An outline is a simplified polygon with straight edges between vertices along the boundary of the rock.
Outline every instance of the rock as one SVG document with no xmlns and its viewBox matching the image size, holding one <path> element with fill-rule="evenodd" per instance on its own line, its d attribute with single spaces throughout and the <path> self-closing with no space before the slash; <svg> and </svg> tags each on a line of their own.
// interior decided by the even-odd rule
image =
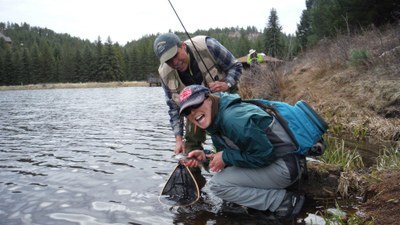
<svg viewBox="0 0 400 225">
<path fill-rule="evenodd" d="M 333 199 L 338 197 L 338 189 L 340 174 L 342 172 L 340 166 L 327 164 L 321 162 L 308 160 L 307 165 L 308 170 L 307 173 L 307 177 L 302 179 L 301 180 L 298 185 L 295 186 L 299 192 L 304 193 L 306 197 L 314 200 L 329 199 Z"/>
<path fill-rule="evenodd" d="M 306 225 L 325 225 L 326 223 L 325 221 L 322 217 L 315 214 L 311 214 L 311 212 L 304 220 L 304 221 Z"/>
</svg>

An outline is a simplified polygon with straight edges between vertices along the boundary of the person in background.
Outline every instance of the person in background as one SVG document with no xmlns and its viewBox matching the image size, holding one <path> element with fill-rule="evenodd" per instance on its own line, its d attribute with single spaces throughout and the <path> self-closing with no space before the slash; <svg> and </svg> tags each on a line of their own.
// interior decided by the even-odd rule
<svg viewBox="0 0 400 225">
<path fill-rule="evenodd" d="M 249 49 L 249 54 L 247 56 L 247 64 L 251 66 L 251 65 L 258 64 L 264 62 L 264 58 L 265 54 L 261 53 L 257 53 L 257 51 L 253 49 L 251 49 L 250 51 Z"/>
<path fill-rule="evenodd" d="M 185 41 L 181 41 L 179 37 L 173 33 L 165 33 L 160 35 L 155 39 L 153 47 L 155 55 L 160 59 L 160 65 L 158 70 L 162 83 L 162 87 L 164 90 L 167 104 L 169 108 L 170 123 L 175 137 L 176 145 L 174 150 L 175 154 L 189 152 L 193 149 L 203 149 L 203 145 L 206 139 L 206 133 L 188 121 L 185 126 L 185 137 L 184 134 L 184 118 L 179 116 L 179 95 L 186 86 L 194 84 L 202 85 L 209 88 L 213 92 L 238 92 L 238 84 L 242 71 L 242 64 L 236 60 L 232 53 L 214 38 L 206 36 L 197 36 Z"/>
<path fill-rule="evenodd" d="M 209 166 L 211 171 L 215 172 L 209 183 L 210 190 L 217 196 L 226 201 L 259 210 L 268 210 L 279 218 L 293 218 L 300 212 L 304 203 L 304 196 L 285 189 L 301 178 L 302 170 L 300 161 L 302 156 L 293 153 L 298 149 L 289 136 L 282 131 L 282 126 L 269 114 L 259 107 L 253 104 L 242 102 L 240 96 L 236 94 L 223 93 L 213 94 L 205 87 L 198 85 L 192 85 L 183 89 L 180 95 L 180 115 L 184 115 L 187 119 L 210 134 L 216 153 L 207 155 L 202 149 L 193 150 L 187 156 L 192 159 L 184 162 L 186 166 L 195 167 L 207 158 L 211 158 Z"/>
</svg>

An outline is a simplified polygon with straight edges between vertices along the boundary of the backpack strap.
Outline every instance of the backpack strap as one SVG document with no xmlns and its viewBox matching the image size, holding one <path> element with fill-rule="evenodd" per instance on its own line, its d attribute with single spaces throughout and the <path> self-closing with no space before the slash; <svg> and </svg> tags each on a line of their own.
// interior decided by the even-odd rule
<svg viewBox="0 0 400 225">
<path fill-rule="evenodd" d="M 298 149 L 299 145 L 293 133 L 290 129 L 286 120 L 279 112 L 274 105 L 270 104 L 268 104 L 255 100 L 247 99 L 249 100 L 242 100 L 242 102 L 247 103 L 253 104 L 258 106 L 264 110 L 268 112 L 272 112 L 273 114 L 285 130 Z"/>
<path fill-rule="evenodd" d="M 292 141 L 299 150 L 299 145 L 293 133 L 289 127 L 287 120 L 280 114 L 278 110 L 273 104 L 269 104 L 252 99 L 245 99 L 247 100 L 243 100 L 240 102 L 248 103 L 256 105 L 267 112 L 276 118 Z M 307 163 L 305 155 L 300 154 L 296 154 L 296 166 L 298 171 L 299 171 L 298 175 L 299 177 L 295 179 L 298 187 L 299 187 L 301 182 L 302 178 L 306 180 L 308 179 L 308 172 Z M 296 153 L 298 152 L 294 152 L 292 153 Z"/>
</svg>

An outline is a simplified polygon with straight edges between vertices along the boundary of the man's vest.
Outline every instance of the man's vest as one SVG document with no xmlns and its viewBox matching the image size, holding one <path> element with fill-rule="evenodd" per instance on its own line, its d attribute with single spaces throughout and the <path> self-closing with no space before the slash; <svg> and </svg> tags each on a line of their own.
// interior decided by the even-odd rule
<svg viewBox="0 0 400 225">
<path fill-rule="evenodd" d="M 219 68 L 210 52 L 207 47 L 206 40 L 207 36 L 197 36 L 192 38 L 193 44 L 190 40 L 186 40 L 185 43 L 191 49 L 195 59 L 201 72 L 203 77 L 203 81 L 202 85 L 208 87 L 208 83 L 219 80 L 223 80 L 226 76 L 226 73 Z M 179 105 L 179 93 L 183 90 L 185 86 L 181 80 L 177 71 L 169 66 L 165 63 L 163 63 L 158 70 L 163 83 L 171 90 L 172 98 Z M 206 69 L 205 65 L 207 66 L 208 70 Z M 195 46 L 194 48 L 193 43 Z"/>
</svg>

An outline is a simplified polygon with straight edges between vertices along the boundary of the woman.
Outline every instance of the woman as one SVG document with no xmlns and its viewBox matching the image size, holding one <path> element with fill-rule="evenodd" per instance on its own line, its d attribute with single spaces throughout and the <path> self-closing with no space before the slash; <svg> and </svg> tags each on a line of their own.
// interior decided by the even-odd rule
<svg viewBox="0 0 400 225">
<path fill-rule="evenodd" d="M 301 172 L 298 155 L 292 153 L 297 149 L 288 136 L 282 133 L 282 126 L 269 114 L 256 105 L 241 102 L 239 95 L 226 93 L 212 94 L 206 87 L 199 85 L 192 85 L 184 88 L 180 95 L 180 109 L 179 114 L 184 116 L 197 126 L 207 131 L 210 135 L 217 152 L 212 155 L 206 155 L 203 150 L 193 150 L 187 156 L 194 159 L 184 162 L 187 166 L 194 167 L 207 158 L 212 158 L 210 165 L 210 170 L 217 173 L 210 179 L 210 189 L 217 196 L 224 200 L 259 210 L 268 210 L 274 213 L 277 217 L 292 218 L 300 212 L 304 202 L 304 196 L 285 190 L 299 179 Z"/>
</svg>

